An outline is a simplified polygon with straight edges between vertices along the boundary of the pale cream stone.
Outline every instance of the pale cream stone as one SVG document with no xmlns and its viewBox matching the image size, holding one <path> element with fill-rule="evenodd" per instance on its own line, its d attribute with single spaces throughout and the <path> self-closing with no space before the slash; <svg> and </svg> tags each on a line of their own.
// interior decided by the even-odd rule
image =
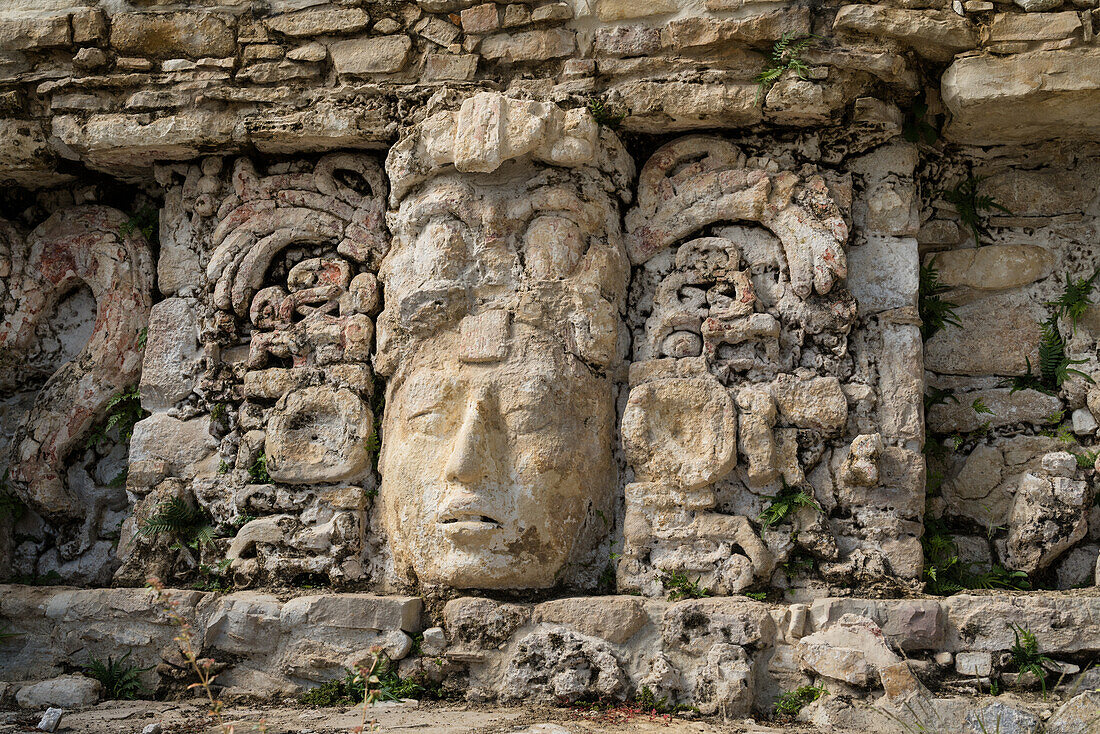
<svg viewBox="0 0 1100 734">
<path fill-rule="evenodd" d="M 585 111 L 565 112 L 552 105 L 483 92 L 464 101 L 457 113 L 443 112 L 406 131 L 387 159 L 396 210 L 389 218 L 395 241 L 379 272 L 385 285 L 386 309 L 379 319 L 378 369 L 389 377 L 380 464 L 382 516 L 399 575 L 425 584 L 467 588 L 544 588 L 556 583 L 605 531 L 597 516 L 608 516 L 615 473 L 611 456 L 613 411 L 610 381 L 600 373 L 618 361 L 618 309 L 625 296 L 628 267 L 620 239 L 617 208 L 604 193 L 618 176 L 629 175 L 629 164 L 613 136 L 600 135 Z"/>
<path fill-rule="evenodd" d="M 938 269 L 940 282 L 949 286 L 964 286 L 981 290 L 998 290 L 1014 288 L 1034 282 L 1050 275 L 1054 265 L 1054 255 L 1045 248 L 1034 245 L 990 245 L 981 247 L 945 251 L 926 259 L 926 264 L 931 263 Z"/>
<path fill-rule="evenodd" d="M 597 13 L 600 21 L 613 21 L 675 12 L 678 8 L 677 0 L 653 0 L 643 3 L 633 2 L 629 0 L 597 0 Z"/>
<path fill-rule="evenodd" d="M 712 378 L 656 380 L 636 387 L 631 391 L 622 422 L 624 450 L 640 481 L 667 481 L 689 489 L 713 483 L 732 470 L 737 460 L 737 425 L 734 404 L 727 390 Z"/>
</svg>

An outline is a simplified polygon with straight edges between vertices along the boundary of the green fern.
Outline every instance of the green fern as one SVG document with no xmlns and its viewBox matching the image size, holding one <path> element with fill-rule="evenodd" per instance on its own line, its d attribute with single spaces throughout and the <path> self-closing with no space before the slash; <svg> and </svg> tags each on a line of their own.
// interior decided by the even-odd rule
<svg viewBox="0 0 1100 734">
<path fill-rule="evenodd" d="M 1071 374 L 1079 375 L 1091 383 L 1093 379 L 1084 373 L 1071 367 L 1071 365 L 1085 363 L 1087 359 L 1073 360 L 1069 359 L 1065 352 L 1065 343 L 1059 331 L 1056 315 L 1052 315 L 1048 320 L 1041 325 L 1041 338 L 1039 348 L 1039 360 L 1040 380 L 1048 389 L 1053 390 L 1059 388 Z"/>
<path fill-rule="evenodd" d="M 587 103 L 587 107 L 594 119 L 598 124 L 613 128 L 618 126 L 625 118 L 627 114 L 625 110 L 620 109 L 609 104 L 599 97 L 590 97 Z"/>
<path fill-rule="evenodd" d="M 962 326 L 955 311 L 958 304 L 942 299 L 940 295 L 949 290 L 948 286 L 940 282 L 934 258 L 926 265 L 921 265 L 919 271 L 918 296 L 918 314 L 921 321 L 920 329 L 923 340 L 926 341 L 938 332 L 950 325 L 958 328 Z"/>
<path fill-rule="evenodd" d="M 683 572 L 661 573 L 659 580 L 668 592 L 667 599 L 673 601 L 690 598 L 695 599 L 709 597 L 711 594 L 711 590 L 701 585 L 698 578 L 693 581 Z"/>
<path fill-rule="evenodd" d="M 250 481 L 254 484 L 268 484 L 272 482 L 270 475 L 267 468 L 267 458 L 265 453 L 261 453 L 253 464 L 248 470 Z"/>
<path fill-rule="evenodd" d="M 1028 629 L 1015 624 L 1010 624 L 1014 634 L 1014 643 L 1010 649 L 1012 660 L 1020 674 L 1031 672 L 1039 679 L 1045 698 L 1047 673 L 1044 666 L 1053 664 L 1052 660 L 1039 652 L 1037 636 Z"/>
<path fill-rule="evenodd" d="M 952 190 L 942 190 L 938 193 L 949 203 L 953 205 L 961 221 L 974 235 L 975 243 L 980 242 L 981 236 L 989 233 L 984 221 L 985 216 L 984 212 L 997 211 L 1010 215 L 1011 211 L 987 195 L 979 194 L 979 187 L 984 178 L 971 175 L 958 183 Z"/>
<path fill-rule="evenodd" d="M 930 410 L 933 406 L 944 404 L 949 402 L 959 403 L 958 397 L 954 395 L 954 390 L 951 388 L 941 389 L 933 386 L 929 386 L 928 391 L 924 396 L 924 407 L 926 412 Z"/>
<path fill-rule="evenodd" d="M 829 692 L 823 687 L 804 685 L 792 691 L 783 693 L 774 703 L 774 709 L 776 714 L 781 717 L 794 717 L 807 705 L 816 701 Z"/>
<path fill-rule="evenodd" d="M 762 524 L 762 531 L 767 529 L 786 520 L 792 513 L 803 507 L 811 507 L 821 513 L 822 509 L 810 495 L 798 487 L 789 487 L 784 480 L 781 491 L 777 495 L 770 497 L 772 501 L 770 505 L 764 509 L 758 518 Z"/>
<path fill-rule="evenodd" d="M 111 431 L 116 429 L 118 438 L 122 442 L 129 441 L 132 436 L 134 428 L 137 422 L 150 415 L 141 405 L 141 400 L 138 386 L 134 385 L 114 395 L 108 402 L 106 406 L 106 419 L 94 428 L 90 433 L 85 444 L 86 448 L 93 448 L 108 440 Z"/>
<path fill-rule="evenodd" d="M 1062 294 L 1054 301 L 1045 304 L 1054 308 L 1054 316 L 1069 318 L 1075 331 L 1080 318 L 1091 304 L 1090 296 L 1100 273 L 1100 267 L 1088 278 L 1080 278 L 1075 281 L 1070 278 L 1069 274 L 1066 275 L 1066 284 Z"/>
<path fill-rule="evenodd" d="M 155 512 L 146 519 L 138 529 L 138 537 L 152 537 L 162 535 L 168 535 L 180 543 L 195 548 L 213 543 L 213 527 L 209 517 L 201 510 L 193 507 L 181 498 L 176 497 L 159 504 Z"/>
<path fill-rule="evenodd" d="M 801 53 L 819 37 L 812 35 L 798 36 L 792 31 L 783 34 L 779 40 L 775 42 L 763 69 L 755 76 L 753 81 L 758 85 L 757 100 L 758 105 L 784 73 L 789 70 L 794 72 L 802 79 L 806 79 L 810 67 L 800 57 Z"/>
<path fill-rule="evenodd" d="M 91 656 L 83 671 L 84 675 L 100 682 L 104 686 L 105 695 L 108 700 L 133 700 L 148 692 L 140 679 L 140 674 L 152 669 L 152 666 L 143 669 L 126 662 L 133 651 L 129 651 L 116 661 L 109 655 L 106 662 Z"/>
</svg>

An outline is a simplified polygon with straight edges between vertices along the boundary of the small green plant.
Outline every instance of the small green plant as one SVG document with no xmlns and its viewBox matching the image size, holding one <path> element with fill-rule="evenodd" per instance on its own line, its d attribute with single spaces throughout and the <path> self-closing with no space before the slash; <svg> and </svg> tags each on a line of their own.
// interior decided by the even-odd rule
<svg viewBox="0 0 1100 734">
<path fill-rule="evenodd" d="M 690 711 L 699 711 L 695 707 L 685 704 L 672 704 L 667 697 L 657 697 L 648 686 L 643 686 L 631 702 L 644 713 L 660 715 L 667 715 Z"/>
<path fill-rule="evenodd" d="M 783 570 L 788 580 L 792 579 L 800 573 L 812 573 L 816 567 L 816 561 L 813 557 L 802 552 L 796 551 L 787 561 L 782 564 Z"/>
<path fill-rule="evenodd" d="M 950 388 L 942 389 L 933 386 L 929 386 L 928 391 L 924 396 L 924 406 L 926 412 L 936 405 L 943 405 L 949 402 L 959 403 L 959 399 L 954 393 L 954 389 Z"/>
<path fill-rule="evenodd" d="M 980 194 L 979 187 L 984 178 L 971 175 L 961 181 L 952 190 L 943 190 L 939 192 L 945 201 L 953 205 L 963 225 L 971 230 L 974 236 L 975 243 L 979 243 L 982 235 L 989 234 L 984 221 L 986 212 L 999 211 L 1011 216 L 1012 212 L 989 196 Z"/>
<path fill-rule="evenodd" d="M 116 660 L 109 656 L 105 662 L 92 655 L 83 670 L 83 674 L 102 683 L 107 700 L 135 700 L 148 692 L 140 679 L 140 673 L 152 670 L 152 666 L 143 668 L 127 663 L 132 651 L 127 651 L 120 659 Z"/>
<path fill-rule="evenodd" d="M 1046 305 L 1054 308 L 1053 316 L 1068 318 L 1071 322 L 1074 332 L 1080 318 L 1092 303 L 1090 297 L 1092 291 L 1100 274 L 1100 267 L 1090 277 L 1073 280 L 1066 273 L 1066 284 L 1062 294 L 1055 301 L 1047 302 Z"/>
<path fill-rule="evenodd" d="M 355 705 L 363 701 L 365 687 L 361 678 L 350 670 L 346 670 L 344 678 L 328 681 L 303 693 L 300 697 L 300 702 L 307 705 L 321 706 Z"/>
<path fill-rule="evenodd" d="M 150 414 L 141 407 L 139 388 L 135 385 L 114 395 L 108 402 L 106 408 L 106 419 L 94 428 L 90 433 L 85 443 L 86 448 L 93 448 L 110 439 L 109 434 L 112 429 L 116 430 L 119 440 L 124 442 L 129 440 L 132 436 L 135 424 Z"/>
<path fill-rule="evenodd" d="M 149 326 L 144 326 L 138 333 L 138 349 L 145 349 L 145 345 L 149 343 Z"/>
<path fill-rule="evenodd" d="M 139 537 L 155 537 L 163 534 L 172 537 L 176 543 L 194 548 L 210 544 L 213 540 L 213 529 L 210 519 L 202 510 L 194 508 L 183 499 L 176 497 L 159 504 L 155 512 L 142 523 L 138 530 Z"/>
<path fill-rule="evenodd" d="M 217 473 L 220 475 L 228 474 L 230 472 L 231 468 L 230 464 L 224 459 L 219 462 Z"/>
<path fill-rule="evenodd" d="M 965 567 L 958 557 L 958 548 L 953 538 L 946 534 L 938 522 L 930 521 L 926 523 L 925 535 L 920 539 L 924 550 L 925 564 L 923 575 L 928 593 L 936 595 L 950 595 L 966 589 L 963 579 Z"/>
<path fill-rule="evenodd" d="M 972 402 L 971 406 L 975 413 L 980 415 L 985 414 L 993 415 L 994 413 L 987 405 L 982 398 L 975 398 Z"/>
<path fill-rule="evenodd" d="M 159 225 L 159 211 L 151 205 L 147 204 L 132 214 L 129 219 L 119 227 L 119 233 L 125 236 L 139 231 L 149 244 L 156 243 Z"/>
<path fill-rule="evenodd" d="M 821 513 L 821 508 L 810 494 L 801 488 L 788 486 L 784 480 L 780 493 L 769 498 L 773 501 L 764 509 L 758 518 L 762 524 L 762 531 L 787 520 L 791 514 L 804 507 L 811 507 Z"/>
<path fill-rule="evenodd" d="M 1086 359 L 1072 360 L 1065 353 L 1065 343 L 1058 327 L 1056 316 L 1053 316 L 1041 325 L 1041 338 L 1039 348 L 1039 360 L 1040 380 L 1050 391 L 1061 387 L 1070 374 L 1076 374 L 1084 378 L 1091 383 L 1093 379 L 1084 373 L 1071 367 L 1088 361 Z"/>
<path fill-rule="evenodd" d="M 938 139 L 939 131 L 935 124 L 937 119 L 928 115 L 929 107 L 922 95 L 922 98 L 914 101 L 913 105 L 905 111 L 903 120 L 902 133 L 904 139 L 909 142 L 916 143 L 923 139 L 926 144 L 933 145 Z"/>
<path fill-rule="evenodd" d="M 1074 454 L 1078 468 L 1083 469 L 1090 469 L 1094 467 L 1097 457 L 1100 456 L 1100 452 L 1094 450 Z"/>
<path fill-rule="evenodd" d="M 752 80 L 758 85 L 757 98 L 757 104 L 761 103 L 774 84 L 789 70 L 794 72 L 802 79 L 806 79 L 809 67 L 801 58 L 801 53 L 816 40 L 818 36 L 810 35 L 798 36 L 792 31 L 783 34 L 779 40 L 775 42 L 762 70 Z"/>
<path fill-rule="evenodd" d="M 1038 678 L 1045 698 L 1046 692 L 1046 680 L 1047 674 L 1044 666 L 1053 665 L 1053 661 L 1039 652 L 1038 641 L 1036 635 L 1028 629 L 1015 624 L 1010 624 L 1015 640 L 1010 650 L 1013 663 L 1021 675 L 1030 672 Z"/>
<path fill-rule="evenodd" d="M 128 476 L 128 467 L 124 467 L 117 475 L 108 482 L 107 486 L 113 488 L 125 487 Z"/>
<path fill-rule="evenodd" d="M 989 571 L 974 575 L 969 577 L 966 584 L 967 588 L 976 589 L 1030 590 L 1032 588 L 1028 575 L 1022 571 L 1007 569 L 999 564 L 994 564 Z"/>
<path fill-rule="evenodd" d="M 775 713 L 781 717 L 792 718 L 798 714 L 802 708 L 816 701 L 829 692 L 823 687 L 804 685 L 792 691 L 785 692 L 775 701 L 774 706 Z"/>
<path fill-rule="evenodd" d="M 211 406 L 210 413 L 211 419 L 213 422 L 225 424 L 228 418 L 227 404 L 218 402 Z"/>
<path fill-rule="evenodd" d="M 421 699 L 427 697 L 438 697 L 440 691 L 427 687 L 411 677 L 403 679 L 398 675 L 396 665 L 386 657 L 384 653 L 378 652 L 373 674 L 366 680 L 362 675 L 351 670 L 346 670 L 343 678 L 329 681 L 307 691 L 300 698 L 301 703 L 317 706 L 332 706 L 353 705 L 363 702 L 367 683 L 371 683 L 374 696 L 372 703 L 380 701 L 397 701 L 407 699 Z"/>
<path fill-rule="evenodd" d="M 595 120 L 598 124 L 613 128 L 618 126 L 625 118 L 628 112 L 608 103 L 600 97 L 593 96 L 588 99 L 587 104 L 587 108 Z"/>
<path fill-rule="evenodd" d="M 228 570 L 231 563 L 231 559 L 222 559 L 212 564 L 200 563 L 198 569 L 200 579 L 194 583 L 192 588 L 202 591 L 226 591 L 232 588 L 232 582 L 229 576 Z"/>
<path fill-rule="evenodd" d="M 934 258 L 926 265 L 921 265 L 919 271 L 918 294 L 918 314 L 921 321 L 920 331 L 924 342 L 949 325 L 961 329 L 961 324 L 955 311 L 957 304 L 940 297 L 950 288 L 939 280 L 939 272 Z"/>
<path fill-rule="evenodd" d="M 267 458 L 265 453 L 261 453 L 253 464 L 248 468 L 248 473 L 251 483 L 256 484 L 270 484 L 272 480 L 268 472 L 267 465 Z"/>
<path fill-rule="evenodd" d="M 766 601 L 767 597 L 767 592 L 761 591 L 756 592 L 744 592 L 744 596 L 757 601 Z"/>
<path fill-rule="evenodd" d="M 667 600 L 674 601 L 685 599 L 695 599 L 708 597 L 712 594 L 710 590 L 700 585 L 698 577 L 693 582 L 684 572 L 671 572 L 661 574 L 659 580 L 668 592 Z"/>
</svg>

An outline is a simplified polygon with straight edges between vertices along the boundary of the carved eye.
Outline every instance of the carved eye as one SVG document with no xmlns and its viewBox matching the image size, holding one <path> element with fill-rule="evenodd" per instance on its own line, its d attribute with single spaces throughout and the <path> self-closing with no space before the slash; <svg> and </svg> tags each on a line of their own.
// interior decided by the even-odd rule
<svg viewBox="0 0 1100 734">
<path fill-rule="evenodd" d="M 544 215 L 536 218 L 529 225 L 526 232 L 524 245 L 527 271 L 529 277 L 536 279 L 559 279 L 569 277 L 573 272 L 586 249 L 586 239 L 579 226 L 573 221 L 564 217 L 552 215 Z"/>
<path fill-rule="evenodd" d="M 505 421 L 510 432 L 519 435 L 535 433 L 545 428 L 551 424 L 553 416 L 553 409 L 549 406 L 538 407 L 534 406 L 514 409 L 505 416 Z"/>
<path fill-rule="evenodd" d="M 441 434 L 446 424 L 445 418 L 442 412 L 437 409 L 420 410 L 408 418 L 407 423 L 410 428 L 414 431 L 426 435 L 437 436 Z"/>
</svg>

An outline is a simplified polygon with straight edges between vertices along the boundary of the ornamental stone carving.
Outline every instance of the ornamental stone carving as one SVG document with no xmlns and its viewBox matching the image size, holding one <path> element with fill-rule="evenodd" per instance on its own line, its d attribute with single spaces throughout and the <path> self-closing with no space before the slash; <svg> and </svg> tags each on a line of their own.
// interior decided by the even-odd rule
<svg viewBox="0 0 1100 734">
<path fill-rule="evenodd" d="M 551 104 L 482 93 L 465 100 L 457 111 L 438 112 L 405 132 L 386 160 L 392 187 L 392 247 L 380 270 L 387 302 L 379 320 L 377 367 L 388 379 L 380 465 L 382 517 L 399 577 L 409 581 L 465 588 L 544 588 L 559 583 L 593 584 L 581 571 L 607 533 L 617 483 L 612 457 L 614 420 L 612 371 L 621 360 L 621 317 L 629 268 L 621 236 L 616 198 L 633 174 L 632 165 L 615 136 L 582 109 L 564 111 Z"/>
</svg>

